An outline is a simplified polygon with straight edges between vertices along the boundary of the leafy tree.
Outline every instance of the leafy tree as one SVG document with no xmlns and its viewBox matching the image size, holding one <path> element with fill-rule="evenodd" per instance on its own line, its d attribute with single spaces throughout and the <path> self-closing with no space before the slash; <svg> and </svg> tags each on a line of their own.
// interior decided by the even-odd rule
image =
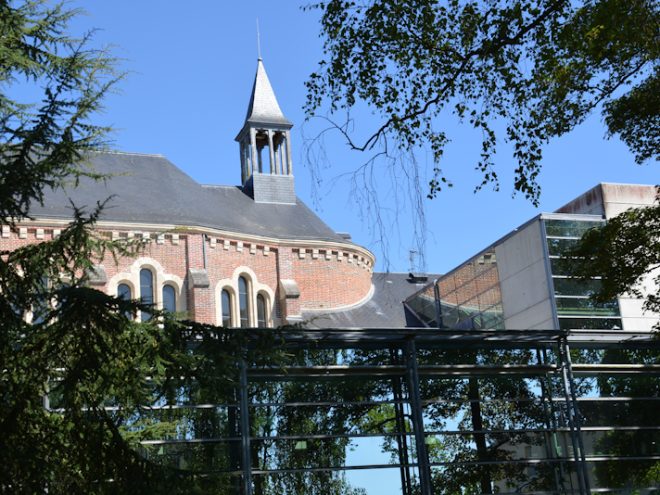
<svg viewBox="0 0 660 495">
<path fill-rule="evenodd" d="M 176 421 L 151 421 L 144 405 L 172 402 L 184 390 L 178 376 L 199 378 L 199 372 L 211 367 L 217 377 L 234 376 L 239 338 L 217 329 L 195 328 L 213 342 L 225 344 L 223 352 L 189 354 L 181 323 L 137 303 L 106 295 L 87 286 L 89 270 L 106 256 L 130 256 L 143 246 L 113 241 L 93 229 L 102 209 L 102 203 L 88 213 L 72 206 L 72 221 L 57 237 L 39 244 L 5 245 L 0 248 L 0 466 L 0 493 L 195 493 L 213 486 L 216 493 L 231 491 L 224 479 L 196 478 L 188 471 L 178 470 L 138 449 L 139 440 L 172 435 L 181 425 Z M 97 177 L 83 166 L 86 152 L 102 144 L 108 128 L 90 123 L 104 97 L 121 76 L 114 71 L 114 61 L 105 51 L 89 48 L 90 35 L 77 39 L 66 34 L 70 19 L 78 13 L 62 3 L 30 0 L 0 4 L 0 225 L 13 227 L 29 217 L 30 204 L 43 201 L 44 189 L 61 187 L 83 175 Z M 149 310 L 154 316 L 150 322 L 136 323 L 131 316 L 138 310 Z M 20 94 L 36 94 L 37 103 L 18 100 Z"/>
<path fill-rule="evenodd" d="M 253 465 L 263 469 L 283 469 L 285 473 L 255 478 L 255 494 L 304 493 L 314 495 L 336 494 L 341 495 L 362 495 L 364 490 L 352 487 L 346 479 L 345 473 L 332 469 L 301 471 L 307 468 L 335 468 L 345 465 L 347 449 L 351 447 L 348 435 L 359 429 L 360 419 L 371 410 L 370 406 L 350 404 L 357 401 L 364 401 L 375 396 L 380 390 L 376 381 L 361 379 L 329 379 L 312 375 L 312 377 L 252 384 L 250 395 L 256 404 L 270 404 L 254 408 L 251 416 L 252 434 L 266 440 L 253 442 Z M 349 358 L 348 353 L 337 351 L 304 349 L 288 354 L 286 364 L 292 366 L 313 366 L 332 365 Z M 278 440 L 269 439 L 278 436 L 283 437 Z M 286 472 L 300 468 L 300 472 Z M 336 401 L 336 407 L 327 405 Z"/>
<path fill-rule="evenodd" d="M 499 142 L 510 141 L 516 165 L 514 188 L 536 203 L 541 190 L 537 178 L 541 166 L 543 146 L 551 139 L 571 131 L 597 109 L 602 112 L 610 136 L 618 135 L 629 147 L 638 162 L 659 157 L 660 142 L 660 71 L 657 35 L 660 18 L 658 3 L 652 0 L 518 0 L 514 1 L 362 0 L 326 0 L 307 7 L 322 10 L 321 27 L 325 57 L 307 82 L 308 92 L 306 110 L 308 117 L 320 114 L 327 102 L 331 114 L 349 110 L 364 101 L 382 121 L 364 140 L 356 136 L 350 123 L 335 124 L 352 149 L 390 154 L 393 148 L 408 153 L 427 146 L 434 152 L 435 176 L 430 182 L 428 197 L 432 197 L 449 181 L 441 169 L 443 153 L 450 138 L 442 123 L 451 113 L 460 121 L 465 121 L 482 133 L 481 154 L 476 167 L 483 175 L 481 186 L 490 183 L 500 187 L 494 156 Z"/>
<path fill-rule="evenodd" d="M 586 232 L 574 249 L 568 254 L 570 266 L 575 275 L 586 279 L 602 275 L 601 289 L 594 296 L 599 303 L 612 300 L 621 294 L 628 293 L 644 299 L 643 309 L 660 314 L 660 227 L 660 194 L 653 205 L 646 207 L 630 209 L 609 220 L 603 227 Z M 641 283 L 648 277 L 652 282 L 644 293 Z M 660 320 L 655 327 L 660 329 Z"/>
</svg>

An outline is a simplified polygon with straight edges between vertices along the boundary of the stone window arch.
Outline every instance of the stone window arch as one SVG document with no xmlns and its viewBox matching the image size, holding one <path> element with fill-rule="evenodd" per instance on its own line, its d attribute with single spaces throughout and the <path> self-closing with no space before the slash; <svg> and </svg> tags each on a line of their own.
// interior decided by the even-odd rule
<svg viewBox="0 0 660 495">
<path fill-rule="evenodd" d="M 139 277 L 140 279 L 140 300 L 143 305 L 154 307 L 155 305 L 155 293 L 154 289 L 155 279 L 153 271 L 148 267 L 144 267 L 140 269 Z M 142 309 L 140 316 L 142 322 L 150 320 L 152 316 L 151 312 Z"/>
<path fill-rule="evenodd" d="M 252 302 L 251 285 L 249 279 L 245 274 L 241 274 L 238 278 L 238 304 L 239 310 L 238 314 L 241 329 L 253 326 L 253 321 L 251 317 Z"/>
<path fill-rule="evenodd" d="M 265 292 L 261 291 L 256 295 L 256 309 L 257 327 L 263 328 L 270 327 L 270 307 L 268 295 Z"/>
<path fill-rule="evenodd" d="M 174 291 L 174 299 L 176 311 L 181 312 L 186 310 L 186 301 L 183 280 L 176 275 L 166 272 L 164 268 L 157 260 L 147 257 L 139 257 L 127 268 L 113 276 L 108 282 L 108 291 L 120 295 L 119 288 L 121 284 L 130 288 L 131 299 L 138 299 L 151 304 L 157 309 L 170 309 L 164 307 L 164 288 L 169 285 Z M 147 273 L 143 270 L 148 270 L 152 275 L 151 301 L 149 301 L 149 294 L 143 294 L 142 282 L 146 282 Z M 141 319 L 150 317 L 149 313 L 145 311 L 145 315 L 140 315 Z M 143 276 L 146 280 L 141 280 Z"/>
<path fill-rule="evenodd" d="M 221 310 L 220 317 L 220 324 L 224 327 L 231 327 L 235 325 L 234 299 L 235 299 L 233 291 L 230 287 L 224 287 L 221 292 L 220 301 L 220 306 Z"/>
<path fill-rule="evenodd" d="M 273 326 L 272 310 L 275 293 L 268 285 L 260 283 L 255 272 L 249 266 L 238 266 L 234 270 L 231 277 L 219 280 L 215 286 L 216 323 L 227 327 L 226 311 L 223 311 L 223 298 L 229 297 L 231 312 L 231 327 L 255 327 L 259 325 L 258 297 L 261 293 L 265 307 L 265 318 L 266 326 Z M 227 290 L 226 296 L 222 295 Z"/>
</svg>

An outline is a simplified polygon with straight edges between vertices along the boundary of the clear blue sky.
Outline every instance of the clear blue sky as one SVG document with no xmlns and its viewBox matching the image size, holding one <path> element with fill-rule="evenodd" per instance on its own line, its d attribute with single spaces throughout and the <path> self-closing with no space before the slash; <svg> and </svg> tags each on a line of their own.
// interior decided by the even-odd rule
<svg viewBox="0 0 660 495">
<path fill-rule="evenodd" d="M 387 247 L 388 266 L 369 217 L 362 217 L 351 198 L 348 180 L 332 180 L 364 162 L 365 156 L 348 152 L 339 139 L 328 139 L 325 147 L 333 166 L 323 170 L 321 185 L 313 185 L 311 171 L 302 153 L 302 127 L 310 136 L 317 128 L 313 122 L 303 126 L 304 82 L 321 58 L 321 41 L 318 37 L 318 12 L 302 12 L 298 1 L 243 1 L 239 2 L 195 1 L 187 3 L 149 0 L 116 1 L 74 2 L 88 12 L 73 24 L 77 32 L 98 28 L 94 43 L 114 45 L 113 52 L 122 59 L 121 67 L 130 73 L 118 87 L 118 93 L 110 96 L 100 121 L 115 126 L 113 148 L 125 151 L 162 154 L 200 183 L 237 184 L 240 180 L 238 145 L 233 140 L 243 123 L 256 67 L 257 56 L 255 19 L 259 18 L 264 63 L 284 114 L 293 122 L 294 170 L 298 195 L 335 230 L 351 232 L 354 241 L 371 249 L 377 255 L 379 270 L 408 271 L 408 251 L 413 248 L 411 210 L 394 202 L 394 189 L 387 180 L 377 185 L 385 211 L 385 223 L 392 232 Z M 657 162 L 638 167 L 621 141 L 604 139 L 605 130 L 599 115 L 595 115 L 579 128 L 547 146 L 540 179 L 543 189 L 539 210 L 520 196 L 512 197 L 512 171 L 515 166 L 507 149 L 501 149 L 496 162 L 502 181 L 501 192 L 472 192 L 480 177 L 473 169 L 480 142 L 469 128 L 452 127 L 454 141 L 449 147 L 443 167 L 456 186 L 425 204 L 429 230 L 426 248 L 426 266 L 429 272 L 445 272 L 541 211 L 551 211 L 600 182 L 658 183 L 660 178 Z M 366 133 L 378 125 L 367 109 L 354 114 L 356 128 Z M 426 157 L 419 156 L 419 163 L 426 166 Z M 391 213 L 401 210 L 397 221 Z"/>
</svg>

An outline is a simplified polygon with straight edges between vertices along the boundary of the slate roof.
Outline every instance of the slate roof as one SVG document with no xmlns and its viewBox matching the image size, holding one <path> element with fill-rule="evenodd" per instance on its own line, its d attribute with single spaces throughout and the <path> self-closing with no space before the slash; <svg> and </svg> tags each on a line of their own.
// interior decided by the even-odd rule
<svg viewBox="0 0 660 495">
<path fill-rule="evenodd" d="M 428 281 L 412 281 L 407 273 L 392 273 L 374 272 L 372 279 L 374 290 L 372 297 L 360 306 L 344 311 L 311 311 L 303 312 L 302 316 L 306 328 L 364 328 L 421 327 L 425 326 L 402 304 L 405 299 L 441 275 L 428 274 Z"/>
<path fill-rule="evenodd" d="M 290 126 L 293 124 L 283 115 L 268 77 L 262 60 L 258 59 L 257 70 L 246 117 L 246 122 L 265 124 L 276 124 Z"/>
<path fill-rule="evenodd" d="M 146 223 L 214 228 L 226 231 L 281 239 L 322 240 L 348 243 L 298 199 L 296 204 L 258 204 L 237 186 L 206 186 L 198 183 L 162 156 L 111 152 L 92 152 L 85 164 L 94 172 L 109 175 L 109 179 L 98 181 L 82 178 L 78 187 L 71 186 L 61 189 L 45 191 L 44 206 L 33 204 L 30 211 L 31 217 L 50 219 L 68 219 L 72 217 L 71 201 L 78 207 L 93 208 L 97 201 L 111 197 L 100 220 L 119 222 Z"/>
</svg>

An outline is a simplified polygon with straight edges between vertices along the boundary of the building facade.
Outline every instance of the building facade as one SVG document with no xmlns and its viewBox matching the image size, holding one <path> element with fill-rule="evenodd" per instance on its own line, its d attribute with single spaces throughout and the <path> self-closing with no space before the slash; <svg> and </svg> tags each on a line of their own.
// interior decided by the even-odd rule
<svg viewBox="0 0 660 495">
<path fill-rule="evenodd" d="M 652 205 L 656 197 L 656 188 L 652 186 L 613 184 L 600 184 L 553 213 L 544 213 L 533 218 L 406 300 L 406 305 L 428 325 L 460 329 L 541 329 L 584 329 L 650 331 L 658 321 L 660 315 L 642 311 L 643 300 L 626 294 L 606 303 L 596 303 L 589 297 L 600 287 L 600 279 L 581 281 L 574 278 L 561 261 L 563 255 L 588 230 L 604 224 L 607 220 L 630 208 Z M 642 287 L 647 293 L 652 290 L 653 274 L 649 274 L 642 283 Z"/>
<path fill-rule="evenodd" d="M 369 250 L 350 241 L 350 236 L 333 231 L 296 196 L 291 136 L 292 124 L 283 114 L 262 63 L 259 59 L 245 119 L 237 136 L 241 181 L 240 186 L 200 185 L 162 156 L 115 152 L 89 152 L 82 165 L 107 178 L 101 182 L 83 178 L 77 186 L 45 191 L 43 205 L 33 205 L 31 217 L 13 229 L 5 225 L 0 233 L 0 248 L 7 250 L 55 238 L 73 218 L 71 204 L 88 209 L 108 198 L 96 229 L 111 239 L 141 240 L 143 246 L 137 255 L 115 259 L 109 254 L 89 273 L 89 284 L 108 293 L 141 300 L 198 322 L 233 327 L 268 327 L 305 322 L 307 327 L 355 327 L 370 328 L 435 326 L 457 329 L 590 329 L 650 331 L 660 316 L 642 312 L 642 300 L 626 295 L 600 305 L 589 298 L 599 285 L 599 279 L 579 283 L 560 263 L 561 256 L 585 231 L 630 208 L 652 205 L 656 197 L 655 187 L 617 184 L 600 184 L 552 213 L 538 215 L 444 275 L 373 273 L 375 258 Z M 651 290 L 653 275 L 649 275 L 645 290 Z"/>
<path fill-rule="evenodd" d="M 374 273 L 374 254 L 331 229 L 296 197 L 289 121 L 283 115 L 260 59 L 246 118 L 237 137 L 242 183 L 238 186 L 201 186 L 162 156 L 109 152 L 88 154 L 86 165 L 106 181 L 81 180 L 80 186 L 47 191 L 43 205 L 31 209 L 32 220 L 0 230 L 0 249 L 9 250 L 56 238 L 72 219 L 70 203 L 89 208 L 110 197 L 96 230 L 111 239 L 139 240 L 143 246 L 135 256 L 103 258 L 88 274 L 92 287 L 127 298 L 135 298 L 202 323 L 234 327 L 266 327 L 302 323 L 306 328 L 282 333 L 289 358 L 265 367 L 262 358 L 236 366 L 236 385 L 199 404 L 195 387 L 184 387 L 173 398 L 141 408 L 141 419 L 161 422 L 164 413 L 177 426 L 170 435 L 140 442 L 141 456 L 199 479 L 219 493 L 269 494 L 276 493 L 360 493 L 581 493 L 655 493 L 660 480 L 650 479 L 660 458 L 657 414 L 659 365 L 656 341 L 647 332 L 659 317 L 641 312 L 641 301 L 625 296 L 597 305 L 588 298 L 600 281 L 578 282 L 556 261 L 580 235 L 629 207 L 651 205 L 656 195 L 653 187 L 601 184 L 553 213 L 539 215 L 444 275 Z M 245 331 L 250 340 L 268 332 Z M 577 329 L 569 335 L 554 330 L 562 329 Z M 434 332 L 421 326 L 447 329 Z M 56 396 L 47 402 L 56 409 Z"/>
<path fill-rule="evenodd" d="M 209 186 L 199 184 L 162 156 L 112 152 L 89 153 L 83 165 L 93 172 L 108 177 L 102 182 L 84 178 L 78 186 L 46 191 L 43 206 L 35 205 L 31 210 L 32 220 L 23 221 L 15 230 L 5 226 L 0 234 L 1 248 L 11 250 L 35 242 L 47 241 L 58 235 L 72 218 L 71 204 L 88 209 L 110 197 L 96 226 L 102 235 L 115 239 L 135 239 L 145 241 L 136 257 L 122 257 L 117 262 L 108 254 L 90 274 L 90 284 L 100 290 L 130 298 L 139 298 L 157 308 L 179 312 L 198 322 L 239 327 L 274 326 L 300 322 L 304 311 L 337 311 L 360 304 L 371 296 L 374 256 L 370 251 L 351 242 L 348 236 L 336 233 L 296 197 L 291 152 L 290 123 L 282 113 L 261 60 L 259 59 L 246 119 L 236 139 L 240 147 L 241 186 Z"/>
</svg>

